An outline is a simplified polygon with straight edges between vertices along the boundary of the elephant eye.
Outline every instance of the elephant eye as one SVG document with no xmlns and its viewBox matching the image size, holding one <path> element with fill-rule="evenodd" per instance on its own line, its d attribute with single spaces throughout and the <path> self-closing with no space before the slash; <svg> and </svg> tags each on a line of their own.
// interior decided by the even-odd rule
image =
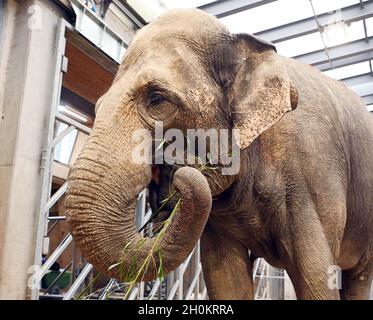
<svg viewBox="0 0 373 320">
<path fill-rule="evenodd" d="M 166 100 L 164 96 L 161 94 L 157 93 L 153 93 L 149 95 L 147 103 L 150 106 L 156 106 L 162 103 Z"/>
</svg>

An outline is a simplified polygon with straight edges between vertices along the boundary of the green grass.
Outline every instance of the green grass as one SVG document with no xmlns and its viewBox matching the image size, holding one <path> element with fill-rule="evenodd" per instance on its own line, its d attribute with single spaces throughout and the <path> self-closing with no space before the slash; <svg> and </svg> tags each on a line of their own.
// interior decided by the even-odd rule
<svg viewBox="0 0 373 320">
<path fill-rule="evenodd" d="M 102 275 L 101 273 L 98 273 L 89 283 L 78 295 L 74 300 L 82 300 L 83 297 L 89 289 L 91 289 L 94 284 Z"/>
<path fill-rule="evenodd" d="M 127 283 L 128 287 L 124 297 L 126 300 L 134 287 L 136 283 L 141 281 L 148 268 L 151 262 L 156 267 L 157 273 L 157 277 L 161 278 L 164 277 L 165 272 L 164 270 L 162 253 L 159 247 L 160 242 L 163 238 L 166 231 L 169 226 L 172 219 L 175 213 L 178 209 L 180 205 L 181 199 L 179 199 L 173 210 L 170 215 L 163 224 L 163 225 L 155 239 L 153 244 L 144 260 L 140 266 L 137 271 L 139 254 L 142 250 L 144 244 L 147 239 L 143 238 L 138 239 L 136 245 L 135 249 L 129 247 L 131 243 L 127 244 L 123 252 L 121 260 L 117 266 L 119 266 L 119 273 L 121 280 Z M 131 256 L 131 261 L 127 270 L 124 269 L 125 262 L 128 258 L 128 256 Z M 159 264 L 157 268 L 156 264 L 154 256 L 158 256 Z"/>
<path fill-rule="evenodd" d="M 168 228 L 173 217 L 177 211 L 180 205 L 181 199 L 179 198 L 173 210 L 168 218 L 164 221 L 154 225 L 152 229 L 152 232 L 157 234 L 153 244 L 149 251 L 144 249 L 144 245 L 148 238 L 144 237 L 140 237 L 136 234 L 134 238 L 127 242 L 122 251 L 122 255 L 119 262 L 110 266 L 107 271 L 109 271 L 115 268 L 119 268 L 118 272 L 121 280 L 124 284 L 125 288 L 125 292 L 124 299 L 127 299 L 136 283 L 141 282 L 151 262 L 157 271 L 157 277 L 163 280 L 165 275 L 165 271 L 163 263 L 163 254 L 159 245 L 164 236 L 167 229 Z M 89 291 L 102 274 L 98 273 L 90 282 L 79 294 L 75 299 L 80 300 L 87 297 L 86 293 Z M 168 197 L 161 201 L 162 205 L 156 212 L 160 212 L 169 201 L 175 196 L 176 192 L 172 192 Z M 148 253 L 140 267 L 141 268 L 137 268 L 140 255 L 146 250 Z M 126 262 L 130 258 L 129 268 L 125 268 Z M 110 292 L 105 293 L 105 299 L 109 299 Z M 157 265 L 155 257 L 158 257 L 158 267 Z"/>
</svg>

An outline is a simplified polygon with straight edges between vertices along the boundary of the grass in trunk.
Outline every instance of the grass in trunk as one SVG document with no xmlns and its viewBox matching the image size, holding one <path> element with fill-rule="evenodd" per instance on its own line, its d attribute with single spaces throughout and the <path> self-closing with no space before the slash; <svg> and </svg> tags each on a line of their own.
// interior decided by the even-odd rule
<svg viewBox="0 0 373 320">
<path fill-rule="evenodd" d="M 163 262 L 163 254 L 158 246 L 164 235 L 173 217 L 180 205 L 181 199 L 179 198 L 173 210 L 170 215 L 166 220 L 156 224 L 152 228 L 153 234 L 157 234 L 153 245 L 149 251 L 144 249 L 144 245 L 147 239 L 146 237 L 139 238 L 137 235 L 126 244 L 122 252 L 122 257 L 119 262 L 109 267 L 109 271 L 114 268 L 119 268 L 119 273 L 124 286 L 125 292 L 124 299 L 128 298 L 136 283 L 141 282 L 144 273 L 152 262 L 157 271 L 157 276 L 161 281 L 164 279 L 165 273 Z M 74 300 L 79 300 L 87 298 L 90 295 L 86 295 L 87 291 L 94 285 L 101 275 L 99 272 L 78 295 Z M 176 192 L 172 192 L 168 197 L 161 201 L 161 206 L 156 213 L 152 215 L 149 221 L 157 215 L 171 199 L 175 196 Z M 145 251 L 149 252 L 139 269 L 137 269 L 138 261 L 140 254 Z M 128 268 L 125 270 L 123 261 L 128 260 L 128 255 L 131 255 L 131 261 Z M 108 299 L 110 295 L 110 292 L 106 292 L 104 299 Z M 153 257 L 158 257 L 158 267 L 156 264 L 156 259 Z M 100 291 L 99 289 L 96 293 Z"/>
<path fill-rule="evenodd" d="M 181 199 L 179 198 L 173 210 L 168 218 L 163 222 L 155 226 L 152 231 L 157 234 L 150 250 L 144 249 L 144 245 L 147 239 L 148 238 L 142 237 L 140 238 L 137 236 L 126 244 L 125 248 L 123 249 L 121 261 L 111 266 L 109 270 L 115 268 L 119 268 L 119 273 L 121 280 L 127 284 L 126 293 L 125 291 L 124 299 L 128 298 L 134 287 L 137 283 L 141 281 L 151 263 L 157 271 L 157 277 L 163 279 L 165 272 L 163 264 L 163 254 L 159 247 L 160 242 L 163 238 L 166 231 L 169 226 L 172 219 L 180 205 Z M 138 269 L 139 257 L 145 251 L 148 253 Z M 163 207 L 175 194 L 174 192 L 163 201 Z M 124 261 L 128 261 L 129 256 L 131 260 L 128 267 L 126 269 Z M 158 259 L 158 266 L 155 258 L 156 256 Z"/>
</svg>

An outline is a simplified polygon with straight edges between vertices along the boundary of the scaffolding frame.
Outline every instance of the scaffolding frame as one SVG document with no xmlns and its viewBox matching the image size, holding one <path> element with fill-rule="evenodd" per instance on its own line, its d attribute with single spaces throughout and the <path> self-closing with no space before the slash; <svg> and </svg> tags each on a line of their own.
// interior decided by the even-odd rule
<svg viewBox="0 0 373 320">
<path fill-rule="evenodd" d="M 39 272 L 34 275 L 33 285 L 31 289 L 31 297 L 33 300 L 38 299 L 39 293 L 40 282 L 43 276 L 41 267 L 43 247 L 45 244 L 45 236 L 47 232 L 47 219 L 49 214 L 49 210 L 59 198 L 56 196 L 51 198 L 52 171 L 54 143 L 54 128 L 56 115 L 58 111 L 58 107 L 60 99 L 62 85 L 64 56 L 66 43 L 65 32 L 67 28 L 72 29 L 72 26 L 62 18 L 60 18 L 60 22 L 57 28 L 56 37 L 56 46 L 55 50 L 56 54 L 56 67 L 52 90 L 51 110 L 48 123 L 46 138 L 42 152 L 41 163 L 41 190 L 40 201 L 38 209 L 38 215 L 35 245 L 34 265 Z"/>
</svg>

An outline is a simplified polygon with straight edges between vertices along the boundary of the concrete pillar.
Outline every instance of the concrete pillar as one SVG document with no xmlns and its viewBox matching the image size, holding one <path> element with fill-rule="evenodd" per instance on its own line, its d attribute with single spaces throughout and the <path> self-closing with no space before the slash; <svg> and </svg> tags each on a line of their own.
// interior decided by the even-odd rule
<svg viewBox="0 0 373 320">
<path fill-rule="evenodd" d="M 27 283 L 30 276 L 28 272 L 33 264 L 37 218 L 37 209 L 39 204 L 41 179 L 40 174 L 41 153 L 45 139 L 47 129 L 52 97 L 52 86 L 54 77 L 56 61 L 56 31 L 60 17 L 42 2 L 37 0 L 18 1 L 9 0 L 5 2 L 3 23 L 5 27 L 1 33 L 0 64 L 0 199 L 0 299 L 25 299 L 28 294 Z"/>
</svg>

